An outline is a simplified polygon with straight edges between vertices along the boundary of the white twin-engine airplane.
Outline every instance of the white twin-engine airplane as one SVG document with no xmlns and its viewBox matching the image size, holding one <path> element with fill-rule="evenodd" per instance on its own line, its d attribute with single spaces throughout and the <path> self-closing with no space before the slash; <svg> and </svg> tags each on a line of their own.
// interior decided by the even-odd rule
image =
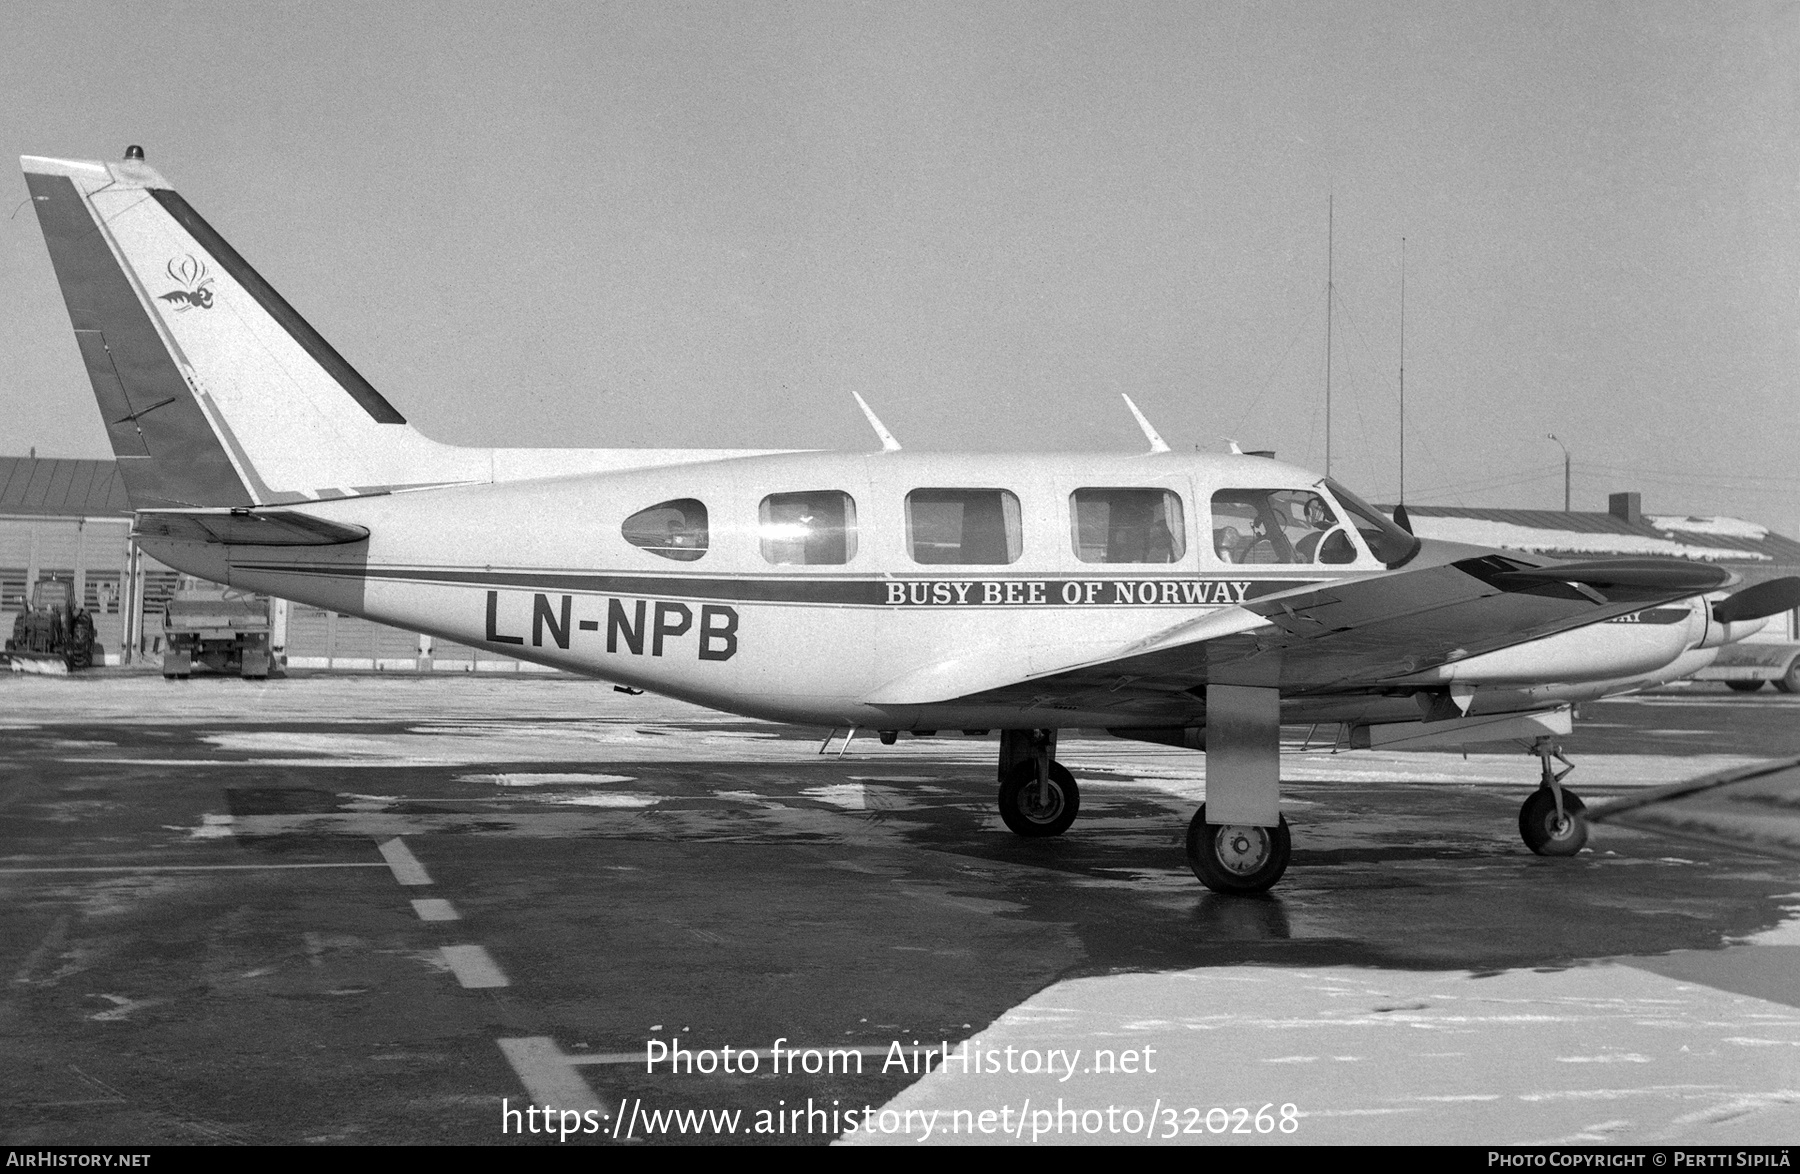
<svg viewBox="0 0 1800 1174">
<path fill-rule="evenodd" d="M 30 191 L 133 507 L 141 548 L 182 571 L 757 718 L 882 732 L 999 729 L 999 811 L 1020 836 L 1057 836 L 1077 817 L 1077 783 L 1054 759 L 1058 728 L 1103 727 L 1120 736 L 1205 749 L 1207 798 L 1188 828 L 1187 854 L 1198 879 L 1221 893 L 1259 893 L 1283 875 L 1291 844 L 1279 807 L 1279 734 L 1282 723 L 1347 723 L 1356 747 L 1523 740 L 1542 760 L 1542 786 L 1522 806 L 1519 829 L 1534 852 L 1571 856 L 1587 838 L 1581 803 L 1553 766 L 1575 702 L 1683 676 L 1800 596 L 1800 579 L 1759 586 L 1713 605 L 1700 597 L 1737 581 L 1725 569 L 1670 559 L 1571 562 L 1420 540 L 1335 482 L 1268 458 L 1172 453 L 1143 419 L 1149 454 L 1029 455 L 904 453 L 880 425 L 881 453 L 719 450 L 504 450 L 443 446 L 421 435 L 131 148 L 123 163 L 23 158 Z"/>
</svg>

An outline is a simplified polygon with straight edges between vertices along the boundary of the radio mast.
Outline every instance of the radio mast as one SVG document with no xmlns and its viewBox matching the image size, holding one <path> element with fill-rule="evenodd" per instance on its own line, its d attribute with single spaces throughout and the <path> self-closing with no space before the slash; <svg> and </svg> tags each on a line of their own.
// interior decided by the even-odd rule
<svg viewBox="0 0 1800 1174">
<path fill-rule="evenodd" d="M 1327 477 L 1331 476 L 1332 452 L 1332 306 L 1334 295 L 1333 264 L 1334 248 L 1334 193 L 1328 193 L 1328 271 L 1327 294 L 1327 346 L 1325 380 L 1325 472 Z"/>
</svg>

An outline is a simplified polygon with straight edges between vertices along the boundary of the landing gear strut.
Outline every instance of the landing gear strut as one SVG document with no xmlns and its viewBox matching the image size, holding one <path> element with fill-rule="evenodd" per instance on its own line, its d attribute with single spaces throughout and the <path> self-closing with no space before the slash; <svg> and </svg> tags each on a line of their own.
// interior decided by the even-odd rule
<svg viewBox="0 0 1800 1174">
<path fill-rule="evenodd" d="M 1007 730 L 1002 732 L 998 804 L 1003 823 L 1016 834 L 1030 838 L 1041 838 L 1059 835 L 1070 827 L 1079 812 L 1079 792 L 1073 775 L 1054 759 L 1055 730 Z"/>
<path fill-rule="evenodd" d="M 1527 846 L 1536 854 L 1548 856 L 1575 856 L 1586 843 L 1588 831 L 1584 805 L 1578 796 L 1560 784 L 1575 767 L 1562 753 L 1561 748 L 1549 738 L 1538 738 L 1533 748 L 1543 768 L 1540 788 L 1522 804 L 1519 816 L 1520 833 Z M 1565 764 L 1561 770 L 1554 768 L 1552 758 Z"/>
</svg>

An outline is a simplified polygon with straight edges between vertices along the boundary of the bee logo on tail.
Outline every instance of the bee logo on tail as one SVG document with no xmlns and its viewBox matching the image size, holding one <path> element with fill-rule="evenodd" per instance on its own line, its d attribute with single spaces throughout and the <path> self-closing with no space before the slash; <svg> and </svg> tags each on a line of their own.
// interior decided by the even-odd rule
<svg viewBox="0 0 1800 1174">
<path fill-rule="evenodd" d="M 208 273 L 206 265 L 190 254 L 179 260 L 171 259 L 166 267 L 169 277 L 184 287 L 160 295 L 159 299 L 174 304 L 176 312 L 184 312 L 193 308 L 210 309 L 213 303 L 212 278 Z"/>
</svg>

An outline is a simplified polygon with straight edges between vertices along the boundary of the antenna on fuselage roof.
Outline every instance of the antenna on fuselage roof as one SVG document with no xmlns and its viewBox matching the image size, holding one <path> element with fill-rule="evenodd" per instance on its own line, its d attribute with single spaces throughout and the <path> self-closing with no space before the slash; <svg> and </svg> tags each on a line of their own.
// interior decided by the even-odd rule
<svg viewBox="0 0 1800 1174">
<path fill-rule="evenodd" d="M 877 416 L 860 394 L 852 392 L 854 398 L 879 438 L 884 452 L 892 452 L 901 451 L 902 446 Z"/>
<path fill-rule="evenodd" d="M 1229 448 L 1229 452 L 1233 455 L 1245 455 L 1244 450 L 1243 451 L 1235 439 L 1226 438 Z"/>
<path fill-rule="evenodd" d="M 1150 444 L 1149 454 L 1154 454 L 1171 452 L 1170 448 L 1127 394 L 1121 393 L 1122 398 Z"/>
</svg>

